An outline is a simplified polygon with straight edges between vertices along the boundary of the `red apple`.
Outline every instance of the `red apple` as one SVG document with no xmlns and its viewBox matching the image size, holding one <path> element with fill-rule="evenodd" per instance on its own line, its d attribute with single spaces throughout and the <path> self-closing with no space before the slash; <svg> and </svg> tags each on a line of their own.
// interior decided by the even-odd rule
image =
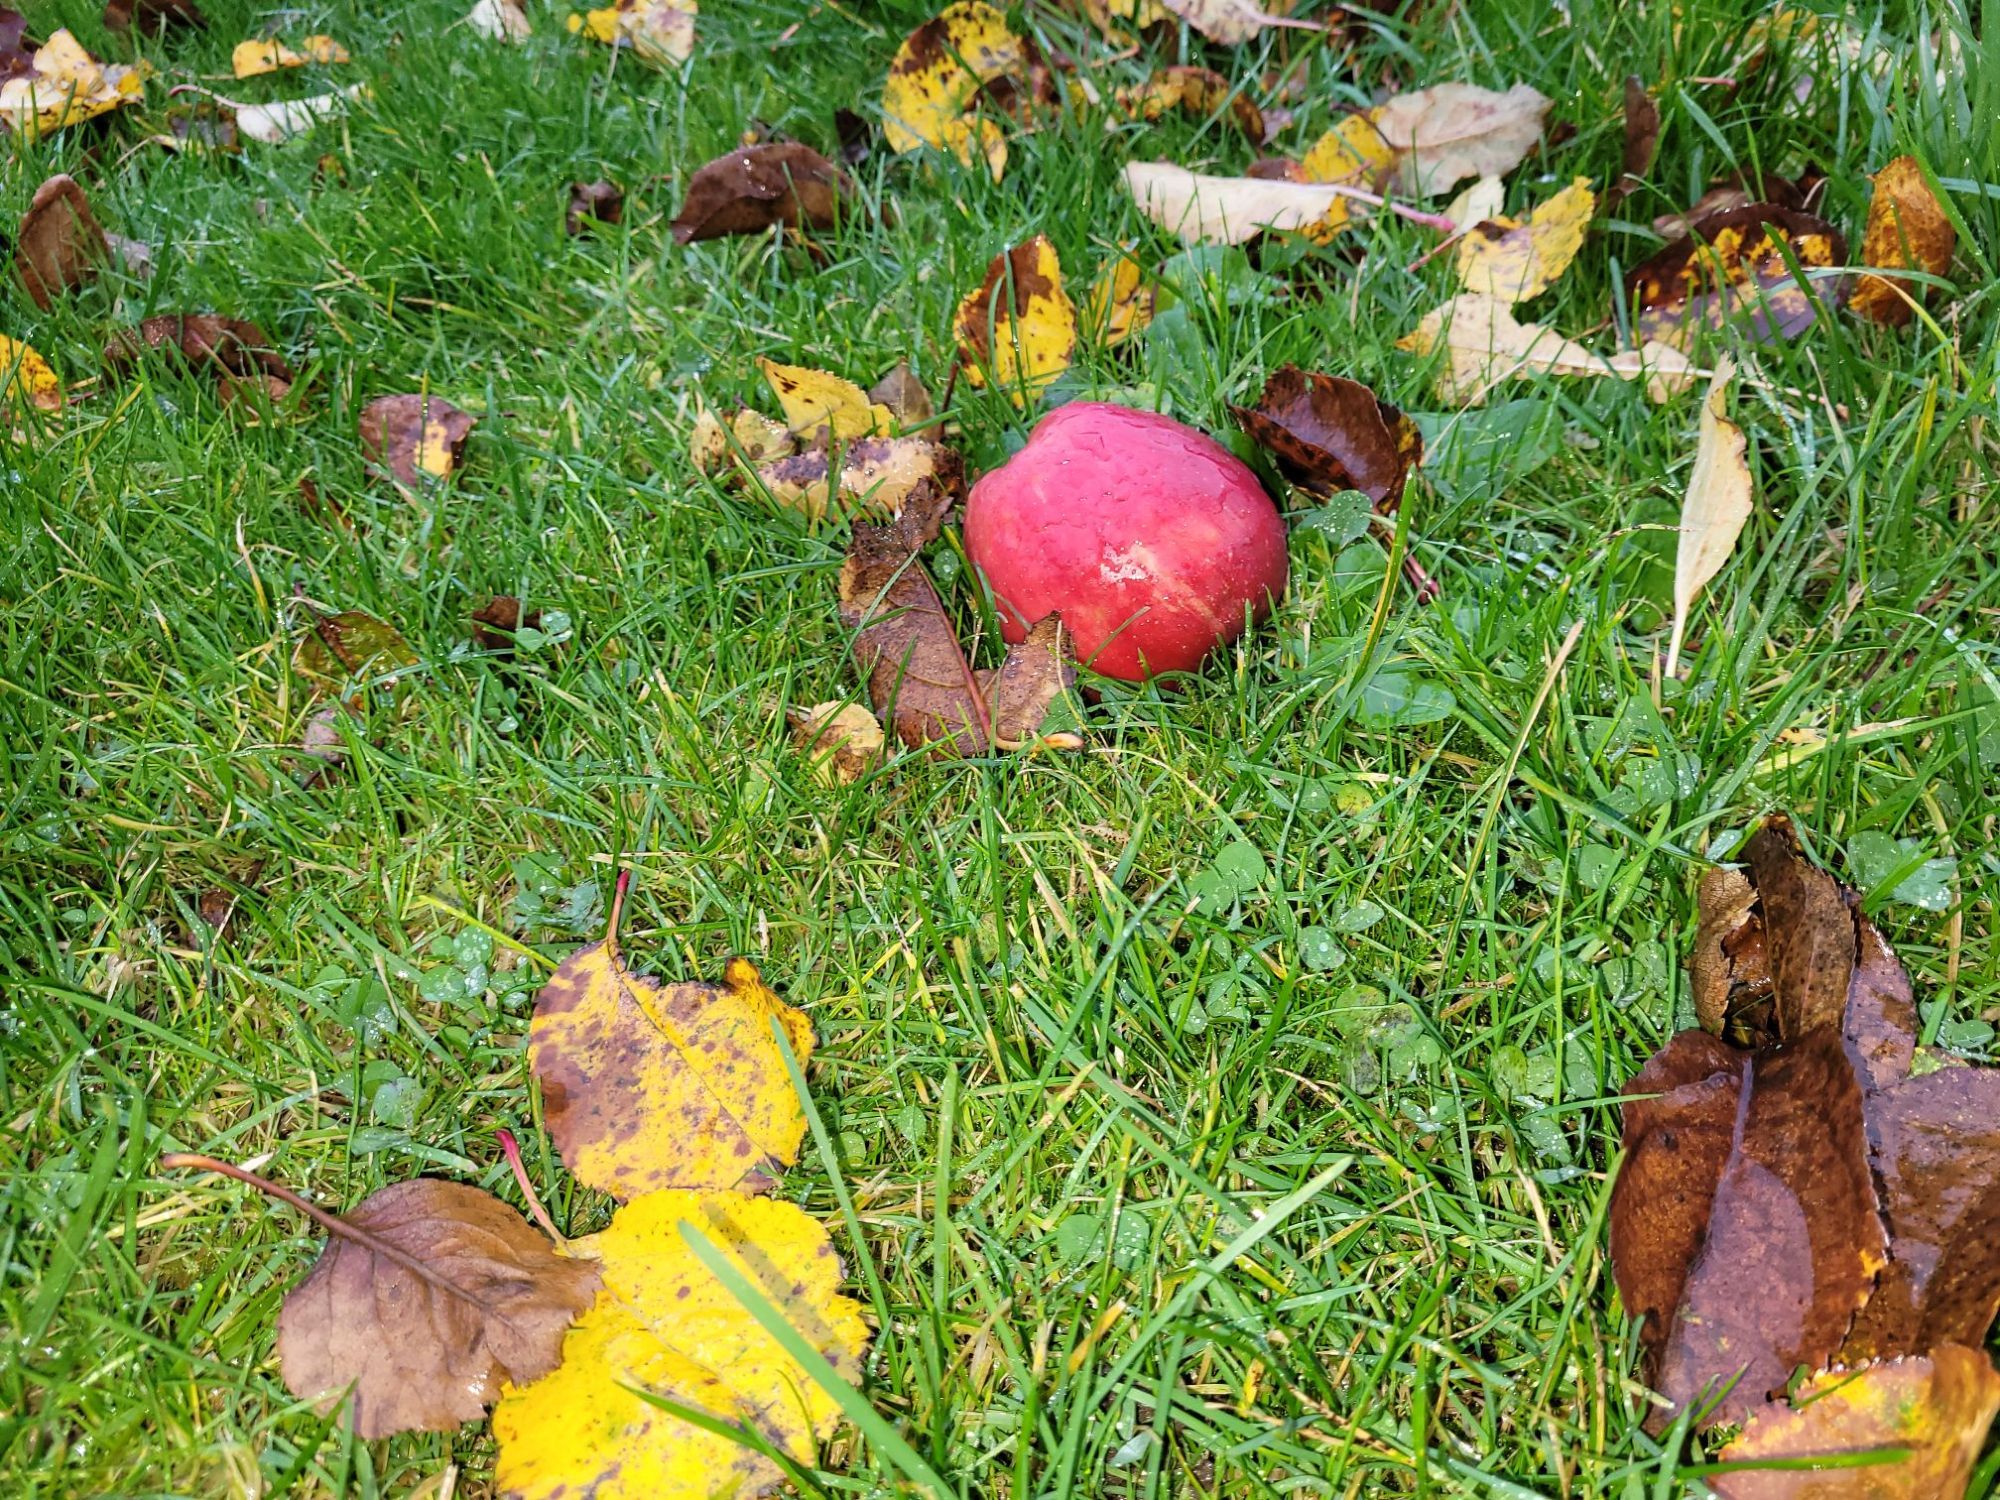
<svg viewBox="0 0 2000 1500">
<path fill-rule="evenodd" d="M 1023 450 L 975 482 L 965 503 L 964 537 L 968 555 L 986 578 L 1008 642 L 1022 641 L 1029 625 L 1052 611 L 1059 613 L 1081 660 L 1102 674 L 1127 680 L 1195 668 L 1212 649 L 1241 635 L 1248 618 L 1265 616 L 1287 580 L 1286 532 L 1280 514 L 1250 469 L 1210 437 L 1165 416 L 1108 404 L 1081 402 L 1064 405 L 1039 422 Z"/>
</svg>

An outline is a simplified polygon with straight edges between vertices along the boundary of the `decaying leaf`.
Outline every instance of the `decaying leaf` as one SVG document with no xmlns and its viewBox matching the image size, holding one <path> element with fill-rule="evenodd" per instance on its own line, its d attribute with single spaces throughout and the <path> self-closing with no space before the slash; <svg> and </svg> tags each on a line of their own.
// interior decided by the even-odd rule
<svg viewBox="0 0 2000 1500">
<path fill-rule="evenodd" d="M 1587 178 L 1580 178 L 1535 208 L 1526 222 L 1503 218 L 1476 223 L 1465 234 L 1458 248 L 1457 271 L 1464 288 L 1512 304 L 1533 298 L 1553 284 L 1571 264 L 1580 248 L 1596 208 L 1596 196 Z"/>
<path fill-rule="evenodd" d="M 344 693 L 349 686 L 375 684 L 393 690 L 399 674 L 420 665 L 419 656 L 394 626 L 364 611 L 345 611 L 330 615 L 312 615 L 294 651 L 294 669 Z"/>
<path fill-rule="evenodd" d="M 160 37 L 177 28 L 198 30 L 206 27 L 206 20 L 193 0 L 107 0 L 102 17 L 106 29 L 115 32 L 137 31 L 142 35 Z"/>
<path fill-rule="evenodd" d="M 976 151 L 988 161 L 996 180 L 1005 164 L 1005 143 L 993 121 L 969 122 L 964 115 L 986 83 L 1021 71 L 1030 62 L 1027 47 L 1008 27 L 1003 13 L 982 0 L 959 0 L 907 36 L 892 60 L 883 96 L 884 136 L 890 150 L 900 155 L 924 146 L 949 151 L 969 165 Z M 978 127 L 992 127 L 990 140 Z M 998 162 L 996 166 L 993 142 L 998 141 Z"/>
<path fill-rule="evenodd" d="M 1449 357 L 1438 368 L 1434 381 L 1441 400 L 1454 405 L 1482 405 L 1493 387 L 1506 379 L 1544 374 L 1577 377 L 1609 376 L 1627 380 L 1644 380 L 1649 398 L 1661 403 L 1685 388 L 1692 377 L 1690 361 L 1676 349 L 1656 343 L 1605 358 L 1541 325 L 1519 323 L 1506 304 L 1486 295 L 1463 293 L 1426 315 L 1413 332 L 1397 342 L 1397 347 L 1424 356 L 1442 347 Z"/>
<path fill-rule="evenodd" d="M 304 38 L 297 51 L 274 39 L 252 39 L 238 43 L 232 51 L 231 63 L 233 75 L 240 80 L 291 68 L 343 64 L 352 60 L 347 50 L 331 37 L 316 34 Z"/>
<path fill-rule="evenodd" d="M 1488 176 L 1479 178 L 1458 193 L 1445 208 L 1444 216 L 1458 226 L 1477 226 L 1500 215 L 1505 203 L 1506 188 L 1503 179 Z"/>
<path fill-rule="evenodd" d="M 1245 0 L 1158 0 L 1164 9 L 1186 21 L 1190 27 L 1217 44 L 1231 46 L 1250 41 L 1267 28 L 1282 27 L 1317 30 L 1320 23 L 1267 13 Z"/>
<path fill-rule="evenodd" d="M 1862 246 L 1863 263 L 1876 268 L 1915 268 L 1941 277 L 1949 270 L 1956 247 L 1956 228 L 1931 189 L 1920 162 L 1908 155 L 1893 159 L 1875 175 Z M 1928 288 L 1903 279 L 1867 275 L 1859 278 L 1848 303 L 1852 310 L 1867 321 L 1902 327 L 1913 315 L 1912 302 L 1921 302 Z"/>
<path fill-rule="evenodd" d="M 1699 925 L 1689 965 L 1693 1003 L 1703 1030 L 1741 1045 L 1758 1041 L 1775 1025 L 1769 1014 L 1772 980 L 1761 923 L 1752 920 L 1757 890 L 1740 870 L 1718 865 L 1705 872 L 1700 883 L 1698 905 Z"/>
<path fill-rule="evenodd" d="M 1447 83 L 1392 98 L 1375 112 L 1375 124 L 1385 141 L 1400 154 L 1399 171 L 1403 190 L 1423 197 L 1445 192 L 1466 177 L 1503 176 L 1517 166 L 1539 140 L 1550 101 L 1533 88 L 1518 84 L 1502 93 L 1463 83 Z"/>
<path fill-rule="evenodd" d="M 427 482 L 444 481 L 462 465 L 464 446 L 477 418 L 441 398 L 420 394 L 383 395 L 369 402 L 359 414 L 358 435 L 363 454 L 373 463 L 386 469 L 398 484 L 419 492 Z"/>
<path fill-rule="evenodd" d="M 1117 346 L 1150 324 L 1154 315 L 1155 289 L 1146 279 L 1144 269 L 1133 255 L 1122 253 L 1106 263 L 1093 282 L 1083 317 L 1083 327 L 1105 348 Z"/>
<path fill-rule="evenodd" d="M 1681 511 L 1674 583 L 1673 619 L 1664 672 L 1675 677 L 1688 614 L 1696 598 L 1728 560 L 1752 511 L 1753 482 L 1747 459 L 1747 439 L 1741 428 L 1726 417 L 1728 388 L 1734 374 L 1734 362 L 1725 356 L 1718 362 L 1701 409 L 1696 453 Z"/>
<path fill-rule="evenodd" d="M 865 705 L 837 700 L 789 711 L 793 745 L 823 780 L 850 784 L 883 762 L 886 749 L 881 723 Z"/>
<path fill-rule="evenodd" d="M 748 959 L 731 959 L 720 983 L 665 983 L 628 970 L 617 945 L 615 905 L 609 937 L 576 952 L 557 969 L 537 997 L 529 1038 L 530 1066 L 541 1084 L 547 1130 L 577 1180 L 626 1201 L 662 1189 L 767 1191 L 781 1169 L 796 1160 L 806 1121 L 770 1026 L 777 1021 L 802 1067 L 814 1048 L 810 1021 L 771 992 Z"/>
<path fill-rule="evenodd" d="M 1815 296 L 1793 276 L 1788 256 L 1806 272 L 1844 264 L 1846 241 L 1834 226 L 1814 216 L 1762 202 L 1702 218 L 1691 233 L 1660 251 L 1629 273 L 1627 291 L 1642 337 L 1685 348 L 1697 329 L 1718 327 L 1735 319 L 1759 342 L 1793 339 L 1811 328 L 1816 318 Z M 1843 294 L 1841 278 L 1822 280 L 1812 289 L 1818 299 L 1836 307 Z"/>
<path fill-rule="evenodd" d="M 565 232 L 572 236 L 582 233 L 586 223 L 595 222 L 617 226 L 623 220 L 624 191 L 608 180 L 598 180 L 588 183 L 571 183 L 569 201 L 565 211 Z"/>
<path fill-rule="evenodd" d="M 1235 123 L 1253 143 L 1264 141 L 1266 127 L 1261 113 L 1253 100 L 1215 70 L 1193 66 L 1170 66 L 1160 69 L 1144 86 L 1118 89 L 1116 97 L 1120 108 L 1144 120 L 1154 120 L 1175 109 L 1200 117 L 1212 116 L 1227 107 Z"/>
<path fill-rule="evenodd" d="M 464 18 L 464 24 L 476 34 L 495 41 L 512 42 L 523 40 L 532 34 L 532 26 L 519 0 L 479 0 Z"/>
<path fill-rule="evenodd" d="M 828 228 L 836 222 L 837 205 L 850 184 L 841 169 L 811 148 L 795 143 L 768 143 L 735 150 L 704 165 L 690 179 L 684 204 L 671 229 L 678 244 L 730 235 L 760 233 L 774 226 Z"/>
<path fill-rule="evenodd" d="M 107 368 L 114 375 L 126 375 L 150 352 L 174 356 L 191 369 L 216 379 L 269 377 L 290 383 L 295 374 L 266 334 L 255 323 L 214 314 L 159 315 L 143 320 L 136 329 L 121 331 L 107 343 L 104 357 Z"/>
<path fill-rule="evenodd" d="M 1062 749 L 1081 749 L 1082 739 L 1073 733 L 1043 736 L 1042 728 L 1057 700 L 1074 685 L 1073 652 L 1059 616 L 1051 614 L 1032 624 L 1021 643 L 1009 649 L 999 668 L 978 673 L 980 690 L 986 695 L 993 747 L 1007 752 L 1039 744 Z"/>
<path fill-rule="evenodd" d="M 37 351 L 23 342 L 0 336 L 0 405 L 20 402 L 46 413 L 60 412 L 64 403 L 61 385 L 53 369 Z"/>
<path fill-rule="evenodd" d="M 222 99 L 216 101 L 231 110 L 237 133 L 264 144 L 280 144 L 306 132 L 367 93 L 367 84 L 356 84 L 346 88 L 321 94 L 263 104 L 251 104 Z"/>
<path fill-rule="evenodd" d="M 697 0 L 615 0 L 611 6 L 568 16 L 567 29 L 612 47 L 629 50 L 637 58 L 657 66 L 675 67 L 687 61 L 693 51 L 698 10 Z"/>
<path fill-rule="evenodd" d="M 0 72 L 0 122 L 17 132 L 31 137 L 49 133 L 129 105 L 141 97 L 152 67 L 144 61 L 129 65 L 105 65 L 94 60 L 68 30 L 62 28 L 32 53 L 27 71 L 14 66 Z M 18 50 L 22 31 L 8 23 Z M 1 18 L 15 13 L 0 11 Z"/>
<path fill-rule="evenodd" d="M 1398 159 L 1397 150 L 1384 137 L 1377 122 L 1379 109 L 1347 114 L 1319 138 L 1303 157 L 1301 165 L 1306 181 L 1380 189 L 1394 174 Z"/>
<path fill-rule="evenodd" d="M 1355 208 L 1344 190 L 1349 184 L 1306 182 L 1255 177 L 1209 177 L 1168 162 L 1129 163 L 1122 169 L 1125 183 L 1143 214 L 1188 243 L 1239 244 L 1266 230 L 1318 232 L 1330 221 L 1336 228 Z"/>
<path fill-rule="evenodd" d="M 699 472 L 710 473 L 726 462 L 755 464 L 792 455 L 798 444 L 785 425 L 746 407 L 735 411 L 726 425 L 713 411 L 701 410 L 690 433 L 690 460 Z"/>
<path fill-rule="evenodd" d="M 1062 287 L 1061 268 L 1053 244 L 1041 234 L 994 257 L 980 286 L 960 300 L 954 320 L 954 331 L 967 381 L 981 388 L 991 379 L 1019 407 L 1036 398 L 1068 368 L 1076 337 L 1076 310 Z"/>
<path fill-rule="evenodd" d="M 756 482 L 781 506 L 800 511 L 816 522 L 833 509 L 848 515 L 863 512 L 894 515 L 935 492 L 955 496 L 962 486 L 962 465 L 956 453 L 923 435 L 892 438 L 861 438 L 839 448 L 840 468 L 832 471 L 833 451 L 825 442 L 754 465 Z"/>
<path fill-rule="evenodd" d="M 493 1417 L 500 1450 L 495 1481 L 514 1500 L 563 1500 L 567 1497 L 760 1497 L 784 1483 L 784 1470 L 749 1445 L 695 1426 L 644 1400 L 639 1390 L 752 1431 L 797 1463 L 811 1466 L 840 1413 L 834 1400 L 774 1339 L 695 1252 L 688 1231 L 705 1241 L 847 1380 L 857 1380 L 868 1333 L 857 1304 L 840 1293 L 842 1268 L 823 1227 L 792 1204 L 728 1193 L 664 1191 L 638 1198 L 621 1208 L 608 1229 L 577 1247 L 601 1259 L 605 1291 L 566 1339 L 561 1367 L 533 1385 L 508 1389 Z"/>
<path fill-rule="evenodd" d="M 761 357 L 757 363 L 783 409 L 787 430 L 795 436 L 808 436 L 825 429 L 835 441 L 887 434 L 893 424 L 888 408 L 875 405 L 860 387 L 841 377 L 809 367 L 779 364 Z"/>
<path fill-rule="evenodd" d="M 1954 1500 L 1963 1495 L 1995 1414 L 2000 1411 L 2000 1375 L 1982 1348 L 1949 1343 L 1934 1347 L 1928 1355 L 1817 1373 L 1799 1385 L 1790 1401 L 1771 1402 L 1751 1412 L 1740 1435 L 1719 1452 L 1720 1462 L 1754 1464 L 1760 1460 L 1827 1460 L 1828 1468 L 1749 1468 L 1710 1475 L 1706 1482 L 1720 1500 Z"/>
<path fill-rule="evenodd" d="M 55 297 L 77 289 L 95 277 L 99 265 L 109 256 L 109 245 L 81 188 L 66 173 L 50 177 L 38 187 L 20 225 L 15 254 L 16 271 L 26 290 L 40 308 L 49 309 Z"/>
<path fill-rule="evenodd" d="M 934 411 L 931 397 L 906 360 L 899 361 L 869 389 L 867 396 L 871 406 L 887 410 L 896 427 L 907 431 L 922 426 L 931 421 Z"/>
<path fill-rule="evenodd" d="M 1624 83 L 1622 175 L 1606 193 L 1607 206 L 1616 204 L 1641 184 L 1650 171 L 1657 154 L 1662 121 L 1659 106 L 1638 75 L 1629 75 Z"/>
<path fill-rule="evenodd" d="M 496 595 L 470 616 L 475 641 L 483 649 L 495 652 L 508 652 L 514 649 L 516 632 L 523 628 L 534 629 L 539 627 L 542 618 L 539 610 L 532 610 L 523 615 L 521 599 L 512 595 Z"/>
<path fill-rule="evenodd" d="M 1414 423 L 1359 382 L 1285 365 L 1269 378 L 1255 406 L 1230 408 L 1244 431 L 1271 454 L 1291 482 L 1320 495 L 1351 489 L 1365 493 L 1380 512 L 1393 512 L 1401 498 L 1408 473 L 1422 461 L 1422 441 Z"/>
</svg>

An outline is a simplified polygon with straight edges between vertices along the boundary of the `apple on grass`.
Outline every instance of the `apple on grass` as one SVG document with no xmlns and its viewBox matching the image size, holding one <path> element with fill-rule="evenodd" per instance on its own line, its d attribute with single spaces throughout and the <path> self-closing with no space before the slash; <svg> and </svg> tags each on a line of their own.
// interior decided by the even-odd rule
<svg viewBox="0 0 2000 1500">
<path fill-rule="evenodd" d="M 1072 637 L 1077 659 L 1103 675 L 1131 681 L 1195 668 L 1211 650 L 1240 636 L 1248 620 L 1264 618 L 1285 587 L 1288 567 L 1284 521 L 1252 471 L 1211 437 L 1166 416 L 1103 403 L 1079 402 L 1063 406 L 1039 421 L 1024 449 L 974 483 L 965 504 L 964 537 L 967 553 L 991 590 L 1005 639 L 1019 643 L 1032 623 L 1055 611 Z"/>
</svg>

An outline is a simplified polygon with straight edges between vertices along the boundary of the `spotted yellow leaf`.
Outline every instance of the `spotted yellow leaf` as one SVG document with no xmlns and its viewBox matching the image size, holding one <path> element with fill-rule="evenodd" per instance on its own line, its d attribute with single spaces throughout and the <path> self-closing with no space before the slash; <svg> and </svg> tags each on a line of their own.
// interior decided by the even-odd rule
<svg viewBox="0 0 2000 1500">
<path fill-rule="evenodd" d="M 1502 217 L 1470 226 L 1458 247 L 1457 272 L 1466 290 L 1513 304 L 1535 297 L 1555 282 L 1575 259 L 1595 210 L 1597 197 L 1588 179 L 1580 177 L 1536 208 L 1526 222 Z"/>
<path fill-rule="evenodd" d="M 52 413 L 62 409 L 64 400 L 59 381 L 53 369 L 37 351 L 25 343 L 0 336 L 0 404 L 21 401 L 41 411 Z"/>
<path fill-rule="evenodd" d="M 1084 12 L 1106 40 L 1117 46 L 1136 45 L 1136 39 L 1120 22 L 1142 31 L 1167 19 L 1168 12 L 1159 0 L 1083 0 Z"/>
<path fill-rule="evenodd" d="M 317 65 L 345 64 L 351 60 L 348 51 L 331 37 L 322 34 L 305 37 L 296 51 L 276 40 L 246 40 L 234 46 L 231 59 L 233 75 L 239 80 L 286 69 Z"/>
<path fill-rule="evenodd" d="M 775 1019 L 802 1065 L 814 1044 L 809 1021 L 765 986 L 755 966 L 741 957 L 728 962 L 722 983 L 662 983 L 626 968 L 614 935 L 578 951 L 557 969 L 537 997 L 529 1038 L 530 1065 L 542 1085 L 547 1129 L 571 1172 L 584 1184 L 626 1199 L 664 1188 L 767 1190 L 797 1156 L 806 1120 L 771 1028 Z"/>
<path fill-rule="evenodd" d="M 780 364 L 760 357 L 757 364 L 780 403 L 788 430 L 795 435 L 808 435 L 825 426 L 834 439 L 843 441 L 870 436 L 887 436 L 895 421 L 886 407 L 873 403 L 860 387 L 836 375 L 806 367 Z"/>
<path fill-rule="evenodd" d="M 1950 268 L 1956 247 L 1956 227 L 1931 189 L 1918 159 L 1907 155 L 1894 158 L 1876 174 L 1864 232 L 1862 259 L 1869 267 L 1890 269 L 1913 267 L 1942 277 Z M 1921 284 L 1868 274 L 1860 278 L 1850 299 L 1850 310 L 1870 321 L 1895 326 L 1906 324 L 1913 315 L 1913 302 L 1920 302 L 1927 291 Z"/>
<path fill-rule="evenodd" d="M 838 1420 L 838 1406 L 694 1253 L 687 1231 L 706 1239 L 845 1379 L 856 1380 L 868 1334 L 857 1304 L 839 1292 L 843 1272 L 823 1227 L 794 1205 L 737 1194 L 664 1191 L 639 1197 L 621 1209 L 608 1229 L 572 1249 L 599 1258 L 605 1286 L 596 1304 L 569 1333 L 558 1370 L 527 1386 L 507 1388 L 492 1418 L 499 1451 L 496 1479 L 503 1493 L 525 1500 L 591 1496 L 598 1500 L 750 1500 L 774 1490 L 785 1478 L 779 1466 L 742 1443 L 709 1433 L 645 1400 L 639 1390 L 757 1432 L 772 1447 L 807 1467 Z"/>
<path fill-rule="evenodd" d="M 1149 325 L 1154 314 L 1154 289 L 1145 281 L 1143 269 L 1136 257 L 1121 253 L 1105 265 L 1093 283 L 1084 313 L 1084 324 L 1104 347 L 1115 347 Z"/>
<path fill-rule="evenodd" d="M 1319 138 L 1300 161 L 1305 182 L 1377 190 L 1394 173 L 1399 154 L 1386 142 L 1376 124 L 1377 110 L 1347 114 Z M 1367 206 L 1355 200 L 1335 195 L 1328 204 L 1321 224 L 1305 229 L 1310 238 L 1324 241 L 1366 213 Z"/>
<path fill-rule="evenodd" d="M 94 60 L 67 29 L 57 31 L 33 54 L 33 72 L 8 77 L 0 86 L 0 122 L 17 132 L 31 137 L 68 127 L 128 105 L 141 97 L 152 66 L 143 61 L 130 65 L 103 65 Z"/>
<path fill-rule="evenodd" d="M 892 61 L 884 90 L 884 137 L 891 150 L 900 154 L 925 146 L 952 150 L 964 161 L 974 153 L 962 116 L 984 82 L 1021 70 L 1028 60 L 1024 44 L 1008 27 L 1003 13 L 981 0 L 960 0 L 907 36 Z M 991 161 L 992 152 L 982 144 L 979 153 Z"/>
<path fill-rule="evenodd" d="M 698 11 L 697 0 L 617 0 L 613 5 L 568 16 L 567 29 L 613 47 L 629 48 L 638 58 L 659 66 L 678 66 L 692 55 Z"/>
<path fill-rule="evenodd" d="M 983 387 L 990 379 L 1020 407 L 1036 396 L 1068 368 L 1076 337 L 1076 312 L 1061 283 L 1061 269 L 1054 246 L 1040 234 L 992 259 L 982 284 L 960 301 L 953 325 L 966 378 L 974 387 Z"/>
</svg>

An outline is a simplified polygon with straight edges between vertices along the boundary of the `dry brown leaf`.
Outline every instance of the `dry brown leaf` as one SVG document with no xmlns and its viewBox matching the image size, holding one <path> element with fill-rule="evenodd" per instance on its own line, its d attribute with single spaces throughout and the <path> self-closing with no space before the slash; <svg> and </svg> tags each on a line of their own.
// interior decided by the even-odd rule
<svg viewBox="0 0 2000 1500">
<path fill-rule="evenodd" d="M 1915 268 L 1940 277 L 1949 271 L 1956 246 L 1956 229 L 1930 186 L 1920 162 L 1908 155 L 1893 159 L 1876 174 L 1863 238 L 1862 259 L 1866 265 L 1879 268 Z M 1913 317 L 1912 302 L 1921 303 L 1929 288 L 1906 279 L 1860 276 L 1848 304 L 1862 318 L 1890 326 L 1903 326 Z"/>
<path fill-rule="evenodd" d="M 1319 23 L 1268 13 L 1245 0 L 1158 0 L 1164 9 L 1186 21 L 1188 25 L 1211 41 L 1227 46 L 1249 42 L 1267 28 L 1282 27 L 1316 30 L 1323 29 Z"/>
<path fill-rule="evenodd" d="M 360 447 L 371 463 L 387 470 L 397 483 L 414 492 L 447 478 L 461 466 L 465 444 L 477 418 L 441 398 L 420 394 L 402 394 L 375 398 L 362 409 L 358 425 Z"/>
<path fill-rule="evenodd" d="M 565 232 L 572 236 L 582 233 L 587 222 L 596 222 L 616 226 L 623 220 L 624 191 L 609 180 L 598 180 L 590 183 L 573 182 L 570 186 L 570 195 L 564 218 Z"/>
<path fill-rule="evenodd" d="M 93 280 L 100 264 L 110 255 L 109 244 L 81 188 L 67 174 L 57 174 L 41 183 L 21 221 L 15 255 L 16 272 L 32 299 L 46 311 L 55 299 Z"/>
<path fill-rule="evenodd" d="M 1718 362 L 1701 409 L 1696 453 L 1681 511 L 1674 584 L 1673 618 L 1664 671 L 1668 677 L 1676 677 L 1688 614 L 1698 596 L 1728 560 L 1753 509 L 1753 482 L 1747 459 L 1747 440 L 1742 429 L 1726 417 L 1728 389 L 1734 375 L 1734 362 L 1725 356 Z"/>
<path fill-rule="evenodd" d="M 208 24 L 193 0 L 107 0 L 102 17 L 106 29 L 115 32 L 137 31 L 142 35 L 160 37 L 177 28 L 202 29 Z"/>
<path fill-rule="evenodd" d="M 704 165 L 690 179 L 684 203 L 671 228 L 677 244 L 731 235 L 760 233 L 775 226 L 829 228 L 836 222 L 838 203 L 850 184 L 840 168 L 812 149 L 798 143 L 770 143 L 737 149 Z"/>
<path fill-rule="evenodd" d="M 1520 163 L 1539 140 L 1550 101 L 1533 88 L 1518 84 L 1502 93 L 1463 83 L 1447 83 L 1392 98 L 1375 112 L 1375 124 L 1385 141 L 1401 154 L 1399 169 L 1403 190 L 1423 197 L 1445 192 L 1465 177 L 1503 176 Z"/>
<path fill-rule="evenodd" d="M 1414 423 L 1359 382 L 1285 365 L 1270 377 L 1254 407 L 1231 406 L 1242 430 L 1272 455 L 1291 482 L 1321 495 L 1352 488 L 1366 494 L 1377 510 L 1387 514 L 1399 504 L 1409 472 L 1422 462 L 1422 441 Z"/>
</svg>

